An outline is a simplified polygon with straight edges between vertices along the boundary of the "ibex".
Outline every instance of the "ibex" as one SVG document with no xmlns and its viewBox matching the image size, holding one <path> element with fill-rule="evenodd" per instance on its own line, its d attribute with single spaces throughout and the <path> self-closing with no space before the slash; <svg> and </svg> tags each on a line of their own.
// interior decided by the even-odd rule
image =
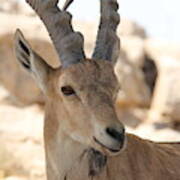
<svg viewBox="0 0 180 180">
<path fill-rule="evenodd" d="M 25 39 L 21 32 L 18 29 L 15 36 L 15 47 L 17 58 L 24 68 L 32 74 L 46 96 L 46 106 L 45 115 L 44 136 L 47 167 L 47 176 L 48 180 L 86 180 L 91 179 L 96 180 L 173 180 L 180 179 L 180 146 L 178 143 L 170 144 L 164 144 L 143 140 L 135 136 L 125 133 L 124 127 L 117 117 L 114 105 L 117 93 L 120 88 L 114 73 L 113 67 L 118 57 L 120 44 L 116 32 L 120 19 L 117 12 L 118 8 L 117 0 L 101 0 L 101 20 L 95 49 L 91 59 L 86 58 L 83 48 L 83 38 L 82 34 L 73 30 L 71 23 L 71 15 L 66 11 L 72 0 L 67 2 L 62 10 L 57 6 L 58 0 L 26 0 L 37 13 L 44 23 L 51 37 L 61 61 L 61 68 L 54 69 L 45 63 L 45 61 L 33 50 Z"/>
</svg>

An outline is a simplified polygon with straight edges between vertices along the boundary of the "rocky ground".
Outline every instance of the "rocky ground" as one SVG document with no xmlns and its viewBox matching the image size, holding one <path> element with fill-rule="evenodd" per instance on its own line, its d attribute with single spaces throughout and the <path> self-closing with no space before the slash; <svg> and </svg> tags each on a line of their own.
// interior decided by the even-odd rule
<svg viewBox="0 0 180 180">
<path fill-rule="evenodd" d="M 3 88 L 0 88 L 0 148 L 0 179 L 4 178 L 9 180 L 10 179 L 14 180 L 17 179 L 44 179 L 44 155 L 42 138 L 43 132 L 43 113 L 41 109 L 36 105 L 25 108 L 19 107 L 13 105 L 9 105 L 9 101 L 6 97 L 7 93 Z M 17 178 L 14 177 L 10 178 L 12 176 L 17 176 Z"/>
</svg>

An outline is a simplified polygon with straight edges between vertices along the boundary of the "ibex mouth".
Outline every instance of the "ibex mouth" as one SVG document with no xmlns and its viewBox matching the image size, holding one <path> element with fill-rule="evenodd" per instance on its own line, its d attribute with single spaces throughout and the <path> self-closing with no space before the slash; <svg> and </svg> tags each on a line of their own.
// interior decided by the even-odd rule
<svg viewBox="0 0 180 180">
<path fill-rule="evenodd" d="M 107 149 L 111 152 L 114 153 L 118 153 L 121 149 L 122 148 L 117 149 L 113 149 L 108 147 L 102 143 L 94 137 L 93 136 L 94 141 L 101 146 Z"/>
</svg>

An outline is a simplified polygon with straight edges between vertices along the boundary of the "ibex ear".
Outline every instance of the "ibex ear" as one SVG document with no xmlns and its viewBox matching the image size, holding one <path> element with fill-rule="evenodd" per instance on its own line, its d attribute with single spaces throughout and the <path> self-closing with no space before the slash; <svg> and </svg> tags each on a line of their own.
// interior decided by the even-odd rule
<svg viewBox="0 0 180 180">
<path fill-rule="evenodd" d="M 48 80 L 48 77 L 49 73 L 52 69 L 38 54 L 33 51 L 29 44 L 25 39 L 21 31 L 19 30 L 17 30 L 15 34 L 15 40 L 14 38 L 15 46 L 15 53 L 18 60 L 23 67 L 30 73 L 31 73 L 37 82 L 40 88 L 45 92 L 46 92 L 46 88 Z"/>
</svg>

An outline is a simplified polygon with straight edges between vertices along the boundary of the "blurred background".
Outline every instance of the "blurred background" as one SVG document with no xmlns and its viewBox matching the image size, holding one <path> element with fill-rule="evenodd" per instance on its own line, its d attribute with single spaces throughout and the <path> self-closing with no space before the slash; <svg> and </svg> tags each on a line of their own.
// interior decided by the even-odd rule
<svg viewBox="0 0 180 180">
<path fill-rule="evenodd" d="M 120 120 L 126 125 L 127 132 L 131 132 L 141 137 L 157 141 L 180 141 L 180 34 L 180 23 L 179 19 L 180 15 L 180 1 L 176 0 L 154 0 L 148 1 L 138 0 L 134 1 L 130 0 L 119 0 L 121 19 L 121 23 L 118 29 L 118 34 L 121 39 L 121 50 L 119 59 L 115 67 L 115 71 L 121 87 L 116 104 L 116 110 Z M 31 77 L 20 67 L 15 58 L 13 51 L 13 37 L 14 33 L 17 28 L 21 29 L 32 46 L 38 53 L 44 57 L 51 66 L 56 67 L 60 65 L 55 51 L 48 36 L 47 32 L 39 19 L 23 0 L 1 0 L 0 7 L 0 180 L 38 180 L 45 179 L 44 161 L 43 136 L 44 99 L 43 95 Z M 97 31 L 99 19 L 99 0 L 75 0 L 69 10 L 73 15 L 73 23 L 76 30 L 80 30 L 85 35 L 85 49 L 88 55 L 92 54 Z M 59 6 L 62 6 L 64 0 L 61 0 Z"/>
</svg>

